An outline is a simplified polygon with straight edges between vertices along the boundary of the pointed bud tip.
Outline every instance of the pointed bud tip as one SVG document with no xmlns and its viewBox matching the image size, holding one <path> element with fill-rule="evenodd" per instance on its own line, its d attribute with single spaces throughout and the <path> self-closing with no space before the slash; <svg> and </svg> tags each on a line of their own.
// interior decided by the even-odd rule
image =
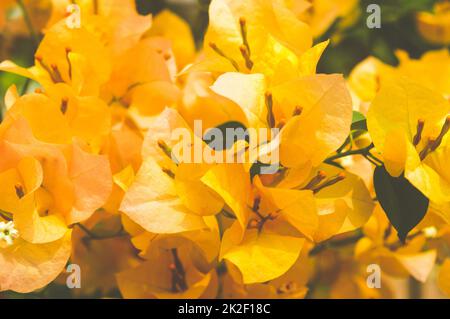
<svg viewBox="0 0 450 319">
<path fill-rule="evenodd" d="M 318 170 L 317 176 L 321 177 L 322 178 L 326 178 L 327 176 L 326 172 L 321 170 L 319 172 Z"/>
<path fill-rule="evenodd" d="M 293 116 L 297 116 L 301 115 L 303 111 L 303 107 L 301 106 L 297 106 L 299 105 L 295 106 L 293 113 Z"/>
<path fill-rule="evenodd" d="M 15 191 L 18 198 L 20 199 L 25 195 L 23 187 L 20 183 L 16 183 L 14 187 L 15 187 Z"/>
<path fill-rule="evenodd" d="M 168 146 L 167 145 L 164 141 L 165 140 L 159 139 L 158 138 L 157 143 L 160 148 L 164 148 Z"/>
</svg>

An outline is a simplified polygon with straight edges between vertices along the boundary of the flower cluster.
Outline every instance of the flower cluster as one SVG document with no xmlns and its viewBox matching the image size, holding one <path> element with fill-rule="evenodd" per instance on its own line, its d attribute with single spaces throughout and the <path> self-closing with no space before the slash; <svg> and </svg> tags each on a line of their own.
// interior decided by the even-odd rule
<svg viewBox="0 0 450 319">
<path fill-rule="evenodd" d="M 65 282 L 67 263 L 79 264 L 81 271 L 81 288 L 74 293 L 107 295 L 116 289 L 126 298 L 300 298 L 328 293 L 332 297 L 390 297 L 394 295 L 383 275 L 381 290 L 366 286 L 367 265 L 377 264 L 388 277 L 412 278 L 425 282 L 436 264 L 442 264 L 438 278 L 441 289 L 450 295 L 449 277 L 450 269 L 450 167 L 446 162 L 450 157 L 450 56 L 448 50 L 428 52 L 417 61 L 398 51 L 400 63 L 396 68 L 371 57 L 358 64 L 346 80 L 341 74 L 317 74 L 316 68 L 330 41 L 313 42 L 339 16 L 344 17 L 357 1 L 344 2 L 325 20 L 321 20 L 321 11 L 332 12 L 324 6 L 314 11 L 307 2 L 279 0 L 213 0 L 209 7 L 210 20 L 202 48 L 197 52 L 188 24 L 168 10 L 153 16 L 138 15 L 133 0 L 77 1 L 81 13 L 79 26 L 69 25 L 66 9 L 71 1 L 53 0 L 51 13 L 42 28 L 43 36 L 34 55 L 34 65 L 26 69 L 7 59 L 0 64 L 0 70 L 27 78 L 36 87 L 22 94 L 12 85 L 5 95 L 6 111 L 0 127 L 0 291 L 32 292 L 54 282 Z M 224 131 L 233 128 L 254 129 L 257 134 L 225 141 L 222 147 L 207 137 L 213 129 Z M 173 134 L 181 129 L 186 132 L 183 151 L 209 153 L 214 160 L 184 160 L 174 154 L 180 143 Z M 276 169 L 267 174 L 268 158 L 277 153 Z M 321 284 L 330 288 L 327 292 L 320 291 Z M 200 130 L 195 129 L 196 121 L 203 123 Z M 236 161 L 223 161 L 224 155 Z"/>
</svg>

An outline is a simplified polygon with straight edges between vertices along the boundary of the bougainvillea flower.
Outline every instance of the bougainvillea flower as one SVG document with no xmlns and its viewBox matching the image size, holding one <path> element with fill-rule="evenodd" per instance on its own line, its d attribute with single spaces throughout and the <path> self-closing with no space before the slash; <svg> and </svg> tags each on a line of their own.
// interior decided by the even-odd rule
<svg viewBox="0 0 450 319">
<path fill-rule="evenodd" d="M 242 44 L 248 50 L 247 54 L 256 56 L 263 55 L 270 38 L 278 43 L 292 52 L 299 55 L 311 47 L 312 43 L 312 39 L 309 27 L 297 18 L 293 12 L 285 5 L 284 1 L 248 1 L 244 2 L 229 0 L 215 0 L 210 4 L 209 11 L 210 16 L 214 16 L 207 32 L 205 40 L 206 44 L 212 44 L 233 61 L 238 61 L 236 65 L 243 66 L 248 65 L 245 58 L 245 53 L 243 57 L 239 51 Z M 241 31 L 245 31 L 245 41 Z"/>
<path fill-rule="evenodd" d="M 317 176 L 323 174 L 328 177 L 321 183 L 313 187 L 317 207 L 319 216 L 319 225 L 318 230 L 314 236 L 315 241 L 322 241 L 335 235 L 344 233 L 355 230 L 364 225 L 371 215 L 374 207 L 369 191 L 360 177 L 332 166 L 324 164 L 318 168 Z M 310 187 L 310 183 L 314 177 L 310 181 L 306 186 Z M 336 180 L 336 183 L 331 183 Z"/>
<path fill-rule="evenodd" d="M 406 52 L 400 50 L 396 51 L 396 55 L 399 60 L 399 65 L 396 67 L 391 66 L 374 57 L 368 57 L 357 65 L 352 71 L 348 79 L 350 87 L 355 94 L 363 101 L 369 102 L 373 100 L 380 89 L 384 81 L 396 76 L 405 76 L 417 83 L 446 96 L 450 96 L 450 79 L 450 55 L 447 49 L 433 51 L 429 51 L 423 54 L 420 59 L 411 59 Z"/>
<path fill-rule="evenodd" d="M 70 85 L 76 94 L 97 96 L 99 94 L 100 86 L 106 82 L 110 76 L 111 72 L 111 65 L 110 56 L 106 48 L 95 35 L 92 34 L 84 28 L 68 28 L 64 20 L 53 26 L 45 35 L 38 48 L 35 55 L 35 65 L 28 69 L 20 67 L 10 61 L 5 61 L 0 64 L 0 70 L 14 73 L 35 80 L 45 88 L 52 84 L 61 83 L 66 83 Z"/>
<path fill-rule="evenodd" d="M 243 283 L 247 284 L 267 281 L 278 277 L 287 271 L 297 259 L 305 240 L 300 233 L 287 222 L 287 218 L 277 217 L 289 215 L 287 207 L 283 212 L 273 211 L 273 203 L 267 204 L 262 198 L 265 194 L 255 195 L 250 182 L 244 182 L 250 180 L 243 164 L 223 164 L 214 166 L 203 176 L 202 180 L 222 197 L 236 220 L 230 227 L 226 229 L 222 241 L 220 259 L 225 259 L 234 264 L 241 271 L 243 278 Z M 243 182 L 238 188 L 235 181 L 239 179 Z"/>
<path fill-rule="evenodd" d="M 73 139 L 77 139 L 89 145 L 94 152 L 98 152 L 101 146 L 109 133 L 111 118 L 109 110 L 106 104 L 100 99 L 96 97 L 81 97 L 73 95 L 71 88 L 65 84 L 60 83 L 58 84 L 49 86 L 45 94 L 32 94 L 26 95 L 16 100 L 14 104 L 10 106 L 9 111 L 4 120 L 3 128 L 7 127 L 9 123 L 20 117 L 25 118 L 29 124 L 34 136 L 38 139 L 44 142 L 61 144 L 70 143 Z M 45 121 L 46 127 L 42 127 L 42 121 Z"/>
<path fill-rule="evenodd" d="M 167 109 L 149 125 L 149 130 L 143 145 L 142 153 L 144 161 L 128 191 L 125 196 L 120 209 L 134 221 L 148 231 L 154 233 L 174 233 L 205 228 L 204 220 L 201 216 L 219 213 L 223 204 L 218 195 L 204 184 L 200 179 L 207 169 L 202 163 L 194 164 L 180 162 L 176 163 L 170 151 L 178 141 L 172 139 L 172 131 L 178 128 L 184 128 L 186 132 L 191 132 L 187 138 L 194 137 L 188 126 L 174 109 Z M 205 147 L 202 141 L 199 147 Z"/>
<path fill-rule="evenodd" d="M 33 244 L 21 238 L 19 232 L 19 237 L 10 245 L 6 247 L 0 245 L 0 291 L 10 290 L 23 293 L 31 292 L 46 285 L 55 279 L 64 268 L 70 256 L 71 250 L 71 230 L 67 230 L 63 237 L 55 241 L 39 244 Z"/>
<path fill-rule="evenodd" d="M 366 237 L 360 239 L 355 248 L 355 254 L 358 259 L 367 264 L 375 263 L 379 265 L 383 271 L 392 276 L 404 278 L 410 275 L 421 282 L 425 282 L 432 270 L 437 256 L 436 250 L 424 250 L 425 241 L 425 236 L 422 234 L 417 235 L 408 242 L 406 246 L 399 245 L 395 232 L 390 231 L 389 223 L 384 213 L 378 204 L 373 215 L 369 221 L 364 227 Z"/>
<path fill-rule="evenodd" d="M 287 120 L 286 125 L 281 129 L 280 154 L 280 160 L 283 165 L 289 167 L 303 166 L 309 160 L 313 166 L 317 166 L 339 147 L 345 140 L 349 132 L 352 108 L 351 100 L 342 77 L 335 75 L 316 75 L 304 77 L 279 85 L 272 89 L 274 104 L 274 109 L 279 108 L 281 117 Z M 296 114 L 297 109 L 301 110 L 300 114 L 288 120 L 290 115 Z"/>
<path fill-rule="evenodd" d="M 242 275 L 244 284 L 259 283 L 268 281 L 281 276 L 290 269 L 297 259 L 300 253 L 305 240 L 282 220 L 275 220 L 266 222 L 261 232 L 257 227 L 245 231 L 241 242 L 239 239 L 242 235 L 242 229 L 237 221 L 229 228 L 225 232 L 222 241 L 220 259 L 226 259 L 235 265 L 240 271 Z"/>
<path fill-rule="evenodd" d="M 450 4 L 446 1 L 436 2 L 433 12 L 419 12 L 416 16 L 416 22 L 417 28 L 422 37 L 432 44 L 443 45 L 450 45 Z"/>
<path fill-rule="evenodd" d="M 25 158 L 30 157 L 35 161 L 28 160 L 31 166 L 26 171 L 30 177 L 30 181 L 25 180 L 12 186 L 21 204 L 9 211 L 17 222 L 19 231 L 23 230 L 22 236 L 27 236 L 27 240 L 34 242 L 45 242 L 49 235 L 46 231 L 45 224 L 59 225 L 57 233 L 53 235 L 55 240 L 64 233 L 62 229 L 64 225 L 69 225 L 87 219 L 94 211 L 102 206 L 111 192 L 111 174 L 108 161 L 104 156 L 90 154 L 77 145 L 59 145 L 46 143 L 36 140 L 26 120 L 20 117 L 2 132 L 1 145 L 3 155 L 0 165 L 2 171 L 14 168 Z M 14 215 L 16 208 L 21 214 Z M 26 184 L 33 180 L 32 187 Z"/>
<path fill-rule="evenodd" d="M 221 72 L 263 73 L 271 80 L 285 73 L 291 74 L 303 74 L 315 66 L 321 54 L 326 46 L 327 42 L 321 43 L 312 48 L 312 36 L 309 28 L 306 24 L 299 20 L 283 1 L 248 1 L 244 3 L 238 1 L 218 0 L 212 2 L 210 6 L 210 15 L 217 17 L 211 21 L 205 37 L 205 58 L 192 66 L 187 70 Z"/>
<path fill-rule="evenodd" d="M 195 42 L 189 25 L 185 21 L 175 14 L 168 10 L 164 10 L 154 17 L 151 29 L 143 37 L 162 37 L 171 41 L 171 45 L 179 71 L 188 64 L 193 62 L 195 55 Z"/>
<path fill-rule="evenodd" d="M 275 198 L 278 202 L 278 211 L 281 207 L 286 206 L 286 219 L 309 239 L 319 243 L 333 236 L 355 230 L 365 224 L 371 215 L 374 206 L 368 189 L 360 177 L 327 164 L 324 164 L 306 173 L 305 177 L 298 178 L 299 175 L 294 175 L 294 179 L 288 175 L 278 179 L 272 186 L 277 188 L 270 189 L 273 195 L 278 193 L 281 197 Z M 281 194 L 291 194 L 290 198 L 282 200 Z M 299 205 L 304 212 L 300 212 L 300 208 L 289 211 Z M 295 204 L 292 208 L 288 204 L 291 200 Z M 297 197 L 301 201 L 297 203 L 293 200 Z"/>
<path fill-rule="evenodd" d="M 146 260 L 136 267 L 128 269 L 116 275 L 120 291 L 125 298 L 156 298 L 185 299 L 206 298 L 215 296 L 217 287 L 214 283 L 216 279 L 215 271 L 211 271 L 206 267 L 202 266 L 201 255 L 195 252 L 197 248 L 192 242 L 184 241 L 174 243 L 165 239 L 157 240 L 144 258 Z M 212 292 L 208 289 L 212 285 Z"/>
<path fill-rule="evenodd" d="M 230 262 L 226 262 L 226 266 L 227 272 L 219 278 L 222 284 L 223 289 L 220 297 L 233 299 L 248 298 L 266 298 L 271 299 L 280 298 L 293 299 L 304 298 L 308 290 L 306 285 L 312 273 L 312 259 L 308 259 L 308 254 L 310 250 L 305 245 L 302 249 L 301 253 L 294 265 L 283 275 L 270 281 L 262 283 L 244 284 L 242 279 L 242 275 L 237 267 Z"/>
<path fill-rule="evenodd" d="M 344 82 L 343 78 L 337 75 L 318 75 L 302 76 L 269 88 L 263 74 L 255 74 L 225 73 L 217 79 L 212 88 L 215 92 L 228 98 L 241 106 L 247 117 L 250 127 L 257 128 L 264 127 L 268 128 L 275 127 L 281 128 L 279 141 L 280 161 L 283 166 L 290 168 L 295 168 L 307 166 L 318 166 L 325 158 L 336 150 L 345 140 L 348 134 L 351 121 L 352 103 Z"/>
<path fill-rule="evenodd" d="M 383 86 L 369 109 L 367 120 L 369 131 L 376 148 L 383 156 L 387 170 L 393 176 L 398 176 L 404 172 L 406 178 L 430 199 L 438 203 L 450 202 L 450 186 L 448 178 L 447 166 L 444 162 L 445 155 L 448 151 L 447 133 L 450 128 L 450 103 L 439 94 L 404 78 L 400 78 L 395 82 L 388 82 Z"/>
<path fill-rule="evenodd" d="M 104 1 L 82 0 L 75 3 L 79 6 L 80 20 L 80 24 L 90 32 L 96 35 L 109 50 L 114 57 L 136 44 L 142 36 L 152 25 L 152 20 L 150 15 L 144 16 L 137 13 L 135 1 L 129 0 L 116 0 Z M 69 0 L 51 0 L 52 4 L 52 14 L 47 24 L 46 29 L 51 29 L 53 25 L 58 24 L 62 19 L 67 20 L 67 8 L 74 3 Z"/>
<path fill-rule="evenodd" d="M 380 280 L 380 287 L 376 289 L 370 287 L 367 283 L 367 264 L 356 262 L 350 257 L 343 256 L 336 253 L 331 253 L 332 258 L 336 258 L 333 264 L 329 264 L 327 269 L 339 268 L 338 272 L 334 274 L 335 279 L 331 282 L 330 293 L 330 298 L 341 299 L 384 299 L 393 298 L 392 288 L 386 276 L 382 276 Z"/>
<path fill-rule="evenodd" d="M 180 92 L 177 86 L 173 83 L 173 79 L 176 72 L 176 66 L 175 61 L 169 41 L 165 39 L 156 37 L 150 37 L 142 40 L 119 56 L 114 65 L 113 70 L 108 82 L 102 89 L 102 98 L 111 104 L 115 102 L 127 108 L 133 109 L 137 109 L 140 114 L 144 116 L 154 116 L 160 113 L 165 107 L 170 106 L 178 100 Z"/>
<path fill-rule="evenodd" d="M 122 226 L 120 222 L 120 216 L 116 214 L 110 214 L 104 211 L 97 211 L 90 219 L 82 224 L 100 238 L 94 238 L 90 237 L 82 230 L 78 227 L 73 229 L 72 238 L 72 246 L 71 263 L 81 265 L 82 268 L 80 281 L 83 285 L 75 292 L 82 296 L 88 294 L 99 293 L 106 294 L 114 290 L 117 286 L 115 278 L 115 274 L 138 264 L 138 259 L 136 255 L 136 250 L 130 242 L 129 237 L 124 235 L 127 233 L 120 232 Z M 116 237 L 115 234 L 121 234 Z"/>
<path fill-rule="evenodd" d="M 337 19 L 354 19 L 350 15 L 357 15 L 358 12 L 356 8 L 358 4 L 358 0 L 340 0 L 336 1 L 328 0 L 298 1 L 287 1 L 288 3 L 292 2 L 291 6 L 302 21 L 304 21 L 309 24 L 312 30 L 314 37 L 318 37 L 325 33 Z"/>
<path fill-rule="evenodd" d="M 248 127 L 247 118 L 242 108 L 238 104 L 222 95 L 215 92 L 214 87 L 210 87 L 214 84 L 214 79 L 211 74 L 204 72 L 190 72 L 185 79 L 185 85 L 182 92 L 182 97 L 178 105 L 178 110 L 186 122 L 193 128 L 196 120 L 202 120 L 202 134 L 212 128 L 218 127 L 228 122 L 236 121 Z"/>
</svg>

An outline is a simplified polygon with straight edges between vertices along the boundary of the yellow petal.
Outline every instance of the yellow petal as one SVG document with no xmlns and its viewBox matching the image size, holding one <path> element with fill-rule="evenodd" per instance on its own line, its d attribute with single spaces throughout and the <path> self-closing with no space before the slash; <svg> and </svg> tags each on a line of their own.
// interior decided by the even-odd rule
<svg viewBox="0 0 450 319">
<path fill-rule="evenodd" d="M 43 94 L 30 94 L 23 96 L 14 104 L 6 115 L 5 122 L 13 121 L 19 117 L 25 118 L 29 125 L 35 137 L 39 140 L 44 142 L 60 144 L 68 143 L 71 139 L 71 132 L 68 124 L 60 110 L 60 106 Z M 41 125 L 46 122 L 45 126 Z"/>
<path fill-rule="evenodd" d="M 418 119 L 425 121 L 424 129 L 422 134 L 423 138 L 437 136 L 440 130 L 441 124 L 450 110 L 450 104 L 443 98 L 441 94 L 434 92 L 403 77 L 385 81 L 385 83 L 377 96 L 372 103 L 367 115 L 367 124 L 372 139 L 378 151 L 384 152 L 387 134 L 391 131 L 401 129 L 406 133 L 407 139 L 411 144 L 413 139 L 417 131 Z"/>
<path fill-rule="evenodd" d="M 152 158 L 145 160 L 137 174 L 133 183 L 130 187 L 124 198 L 120 208 L 128 217 L 148 231 L 154 233 L 176 233 L 200 229 L 205 227 L 204 221 L 201 217 L 190 212 L 182 203 L 180 199 L 177 195 L 173 180 L 165 174 Z"/>
<path fill-rule="evenodd" d="M 152 27 L 147 34 L 150 36 L 162 36 L 172 41 L 172 48 L 176 57 L 178 68 L 180 69 L 192 61 L 195 55 L 195 45 L 192 33 L 189 25 L 182 19 L 168 10 L 164 10 L 154 17 Z"/>
<path fill-rule="evenodd" d="M 127 191 L 129 187 L 132 183 L 135 177 L 134 168 L 130 165 L 126 167 L 121 171 L 113 176 L 113 180 L 116 185 L 117 185 L 125 192 Z"/>
<path fill-rule="evenodd" d="M 198 120 L 202 120 L 202 135 L 208 130 L 219 126 L 227 122 L 234 121 L 240 122 L 247 127 L 248 123 L 246 115 L 240 106 L 228 98 L 213 91 L 210 87 L 214 82 L 214 78 L 209 73 L 191 73 L 187 79 L 183 92 L 183 97 L 178 109 L 180 113 L 189 125 L 194 129 L 194 121 Z"/>
<path fill-rule="evenodd" d="M 69 175 L 73 185 L 73 189 L 75 200 L 73 204 L 73 209 L 67 219 L 68 224 L 80 222 L 85 220 L 91 216 L 94 211 L 102 207 L 108 198 L 112 190 L 112 178 L 108 158 L 103 155 L 95 155 L 87 153 L 77 146 L 73 144 L 72 153 L 69 169 Z"/>
<path fill-rule="evenodd" d="M 364 225 L 370 217 L 374 208 L 373 201 L 367 188 L 361 178 L 348 172 L 345 172 L 345 178 L 341 181 L 329 187 L 322 189 L 315 195 L 317 206 L 319 213 L 319 230 L 316 236 L 316 240 L 320 241 L 334 235 L 354 230 Z M 332 177 L 343 171 L 331 165 L 322 165 L 319 169 L 325 172 L 327 176 Z"/>
<path fill-rule="evenodd" d="M 410 274 L 412 276 L 416 279 L 422 283 L 426 281 L 430 273 L 434 266 L 437 255 L 437 253 L 434 249 L 429 251 L 414 255 L 404 255 L 396 254 L 396 258 L 401 264 Z"/>
<path fill-rule="evenodd" d="M 202 216 L 209 215 L 214 215 L 220 212 L 223 206 L 223 202 L 221 198 L 213 191 L 201 181 L 189 180 L 179 180 L 176 176 L 175 186 L 180 197 L 186 207 L 193 212 Z"/>
<path fill-rule="evenodd" d="M 71 231 L 67 231 L 64 237 L 56 241 L 43 244 L 32 244 L 21 239 L 17 239 L 15 244 L 7 248 L 0 250 L 0 291 L 11 290 L 22 293 L 30 292 L 43 287 L 48 284 L 58 276 L 64 268 L 69 258 L 71 251 Z"/>
<path fill-rule="evenodd" d="M 38 192 L 27 195 L 21 199 L 19 204 L 13 216 L 14 222 L 22 238 L 30 243 L 43 244 L 59 240 L 67 231 L 67 226 L 61 214 L 40 215 L 38 208 L 38 196 L 41 195 Z"/>
<path fill-rule="evenodd" d="M 401 175 L 404 171 L 405 165 L 407 159 L 408 145 L 406 134 L 401 128 L 395 129 L 387 134 L 383 156 L 385 165 L 387 170 L 392 177 L 397 177 Z"/>
<path fill-rule="evenodd" d="M 280 157 L 282 165 L 289 167 L 299 167 L 311 160 L 313 166 L 317 166 L 343 143 L 349 134 L 352 114 L 352 105 L 350 96 L 343 78 L 338 75 L 317 75 L 299 78 L 276 87 L 272 89 L 275 102 L 280 108 L 285 118 L 290 118 L 296 107 L 301 107 L 303 110 L 301 115 L 290 119 L 280 132 L 281 136 Z"/>
<path fill-rule="evenodd" d="M 221 164 L 213 167 L 200 179 L 208 186 L 220 195 L 228 206 L 230 207 L 236 216 L 241 226 L 245 229 L 247 224 L 249 213 L 248 204 L 251 194 L 251 187 L 249 174 L 245 170 L 244 166 L 241 164 Z"/>
<path fill-rule="evenodd" d="M 317 65 L 323 53 L 329 44 L 329 40 L 317 44 L 311 48 L 301 55 L 300 59 L 300 63 L 299 67 L 300 75 L 312 75 L 316 73 Z"/>
<path fill-rule="evenodd" d="M 311 239 L 314 234 L 317 230 L 319 225 L 319 219 L 313 195 L 311 191 L 305 190 L 306 191 L 287 189 L 263 187 L 257 179 L 255 183 L 263 194 L 261 204 L 261 211 L 264 211 L 266 201 L 270 201 L 268 213 L 276 211 L 291 224 L 307 237 Z"/>
<path fill-rule="evenodd" d="M 214 92 L 223 96 L 231 100 L 240 106 L 246 114 L 250 127 L 254 128 L 267 127 L 266 117 L 267 115 L 267 108 L 265 104 L 266 83 L 264 75 L 260 74 L 253 74 L 249 75 L 229 72 L 222 75 L 218 78 L 211 88 Z"/>
<path fill-rule="evenodd" d="M 355 66 L 350 74 L 348 81 L 351 88 L 357 95 L 358 97 L 364 101 L 372 101 L 375 97 L 380 88 L 382 79 L 388 74 L 393 71 L 393 68 L 385 64 L 379 60 L 373 57 L 369 57 L 364 60 Z"/>
<path fill-rule="evenodd" d="M 5 94 L 4 101 L 4 103 L 7 111 L 17 100 L 18 100 L 20 96 L 17 90 L 17 88 L 14 84 L 10 86 Z"/>
<path fill-rule="evenodd" d="M 225 250 L 221 249 L 221 258 L 227 259 L 238 267 L 242 274 L 244 283 L 249 284 L 269 281 L 282 275 L 288 271 L 297 259 L 304 243 L 304 239 L 288 236 L 279 235 L 275 233 L 268 233 L 264 231 L 258 234 L 258 230 L 247 230 L 243 240 L 239 245 L 232 245 Z M 224 235 L 223 240 L 223 246 L 228 246 L 227 241 L 233 240 L 228 237 L 233 235 L 227 230 Z"/>
</svg>

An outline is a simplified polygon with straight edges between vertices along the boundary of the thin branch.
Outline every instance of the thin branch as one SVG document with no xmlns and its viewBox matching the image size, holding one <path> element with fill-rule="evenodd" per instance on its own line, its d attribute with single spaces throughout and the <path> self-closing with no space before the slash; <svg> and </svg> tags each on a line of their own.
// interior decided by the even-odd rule
<svg viewBox="0 0 450 319">
<path fill-rule="evenodd" d="M 75 225 L 79 227 L 87 236 L 88 234 L 89 239 L 96 240 L 101 240 L 114 238 L 126 236 L 128 235 L 125 231 L 124 233 L 123 225 L 121 228 L 117 233 L 108 235 L 100 235 L 96 234 L 86 227 L 80 223 L 77 223 L 73 225 Z"/>
<path fill-rule="evenodd" d="M 366 155 L 370 152 L 369 151 L 375 146 L 372 144 L 368 146 L 368 147 L 360 149 L 355 150 L 351 150 L 337 154 L 327 158 L 326 160 L 329 161 L 334 161 L 334 160 L 349 156 L 354 155 Z"/>
<path fill-rule="evenodd" d="M 335 248 L 344 246 L 356 243 L 359 240 L 364 236 L 361 230 L 358 230 L 354 235 L 350 236 L 340 239 L 330 239 L 318 244 L 309 252 L 309 256 L 315 256 L 321 252 L 322 251 L 328 248 Z"/>
</svg>

